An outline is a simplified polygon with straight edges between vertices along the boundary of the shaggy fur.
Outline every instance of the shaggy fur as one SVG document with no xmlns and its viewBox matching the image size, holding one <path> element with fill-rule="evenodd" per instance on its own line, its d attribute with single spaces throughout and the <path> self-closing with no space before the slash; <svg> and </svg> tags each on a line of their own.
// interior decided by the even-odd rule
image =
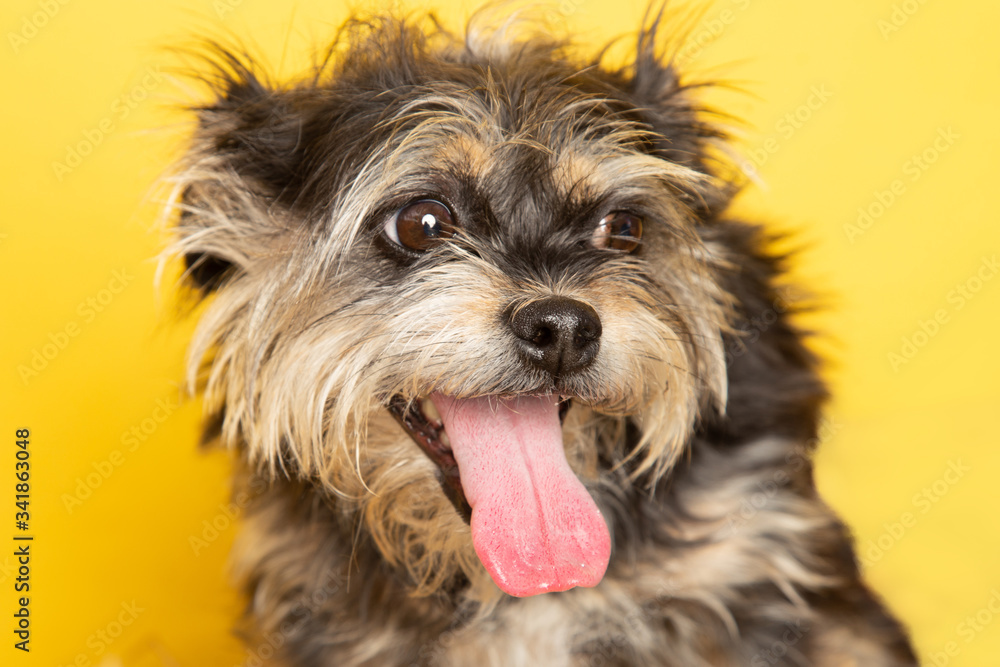
<svg viewBox="0 0 1000 667">
<path fill-rule="evenodd" d="M 219 48 L 207 76 L 216 97 L 196 110 L 200 124 L 189 153 L 173 179 L 173 208 L 180 210 L 174 252 L 186 260 L 188 281 L 209 302 L 191 349 L 191 378 L 212 417 L 205 437 L 242 453 L 237 489 L 250 504 L 235 560 L 250 597 L 247 643 L 253 655 L 289 665 L 672 665 L 915 665 L 904 632 L 861 581 L 847 530 L 815 493 L 810 458 L 825 392 L 813 357 L 788 319 L 791 303 L 779 289 L 780 259 L 769 254 L 761 230 L 725 214 L 736 185 L 721 157 L 723 136 L 663 54 L 659 16 L 645 23 L 631 65 L 617 70 L 520 21 L 495 27 L 479 16 L 460 40 L 434 20 L 352 19 L 312 74 L 286 86 L 271 85 L 246 56 Z M 393 400 L 413 409 L 434 391 L 465 397 L 554 392 L 571 399 L 562 427 L 567 460 L 600 508 L 614 540 L 610 566 L 600 585 L 520 599 L 501 593 L 476 556 L 461 504 L 445 492 L 442 468 L 426 455 L 388 409 Z M 502 315 L 556 295 L 589 305 L 603 330 L 596 359 L 582 370 L 556 376 L 524 360 Z M 460 232 L 427 252 L 412 252 L 386 238 L 386 223 L 409 202 L 431 198 L 450 206 Z M 594 225 L 611 211 L 628 211 L 644 221 L 641 244 L 632 252 L 594 247 Z"/>
</svg>

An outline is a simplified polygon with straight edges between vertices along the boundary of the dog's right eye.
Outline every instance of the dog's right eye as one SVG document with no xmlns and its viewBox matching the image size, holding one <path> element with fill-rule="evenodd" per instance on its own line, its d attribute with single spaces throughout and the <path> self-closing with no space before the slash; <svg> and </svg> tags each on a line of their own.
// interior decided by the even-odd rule
<svg viewBox="0 0 1000 667">
<path fill-rule="evenodd" d="M 456 228 L 451 211 L 443 203 L 433 200 L 427 199 L 417 201 L 404 206 L 386 224 L 384 228 L 385 234 L 393 243 L 418 252 L 426 251 L 455 234 Z"/>
<path fill-rule="evenodd" d="M 609 249 L 621 251 L 628 253 L 633 251 L 641 245 L 642 227 L 642 218 L 625 211 L 616 211 L 604 216 L 594 230 L 591 242 L 597 249 Z"/>
</svg>

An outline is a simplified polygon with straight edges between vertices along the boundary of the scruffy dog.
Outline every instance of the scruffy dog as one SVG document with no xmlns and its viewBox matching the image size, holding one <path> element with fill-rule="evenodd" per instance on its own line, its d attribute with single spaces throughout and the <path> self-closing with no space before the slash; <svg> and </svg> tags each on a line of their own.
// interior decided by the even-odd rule
<svg viewBox="0 0 1000 667">
<path fill-rule="evenodd" d="M 724 158 L 722 134 L 665 54 L 662 20 L 645 21 L 630 65 L 615 69 L 528 24 L 474 19 L 461 39 L 430 19 L 354 18 L 310 75 L 284 87 L 270 84 L 246 55 L 216 49 L 208 76 L 215 98 L 200 108 L 194 144 L 173 180 L 177 241 L 189 281 L 208 302 L 191 350 L 192 376 L 211 414 L 205 440 L 235 448 L 244 463 L 235 492 L 247 511 L 235 562 L 249 594 L 248 649 L 253 660 L 307 666 L 914 665 L 915 659 L 904 632 L 861 581 L 847 530 L 815 493 L 810 458 L 825 390 L 779 285 L 781 265 L 759 227 L 726 216 L 739 181 Z"/>
</svg>

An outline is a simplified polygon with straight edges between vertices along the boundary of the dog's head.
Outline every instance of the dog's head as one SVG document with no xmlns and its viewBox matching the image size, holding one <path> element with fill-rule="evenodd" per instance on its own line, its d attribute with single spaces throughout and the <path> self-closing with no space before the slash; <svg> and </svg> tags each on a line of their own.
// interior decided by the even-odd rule
<svg viewBox="0 0 1000 667">
<path fill-rule="evenodd" d="M 518 596 L 598 582 L 608 562 L 609 530 L 592 498 L 608 475 L 622 483 L 654 479 L 670 468 L 689 437 L 700 410 L 724 404 L 726 388 L 722 341 L 729 303 L 715 276 L 722 259 L 702 233 L 731 194 L 711 169 L 712 144 L 718 137 L 656 46 L 656 20 L 641 32 L 634 61 L 622 70 L 579 60 L 565 44 L 509 25 L 493 32 L 473 26 L 461 41 L 434 24 L 375 18 L 349 24 L 326 60 L 308 77 L 287 86 L 270 86 L 244 57 L 221 51 L 210 76 L 217 97 L 198 110 L 199 125 L 192 149 L 174 180 L 178 239 L 174 250 L 186 259 L 188 280 L 211 300 L 192 349 L 192 365 L 211 411 L 222 416 L 221 440 L 240 447 L 264 469 L 311 478 L 364 518 L 364 526 L 389 562 L 407 570 L 427 593 L 461 570 L 473 581 L 486 569 L 502 589 Z"/>
</svg>

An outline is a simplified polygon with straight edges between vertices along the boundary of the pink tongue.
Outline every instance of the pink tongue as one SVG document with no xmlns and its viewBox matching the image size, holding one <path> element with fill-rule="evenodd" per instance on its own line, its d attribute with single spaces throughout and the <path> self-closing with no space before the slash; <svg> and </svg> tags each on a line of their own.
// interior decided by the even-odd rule
<svg viewBox="0 0 1000 667">
<path fill-rule="evenodd" d="M 471 524 L 474 549 L 497 585 L 508 594 L 521 597 L 582 586 L 592 587 L 601 581 L 610 557 L 610 535 L 599 509 L 565 460 L 557 398 L 549 396 L 501 400 L 494 397 L 463 400 L 435 393 L 431 398 L 442 418 L 458 465 L 465 496 L 473 510 Z"/>
</svg>

